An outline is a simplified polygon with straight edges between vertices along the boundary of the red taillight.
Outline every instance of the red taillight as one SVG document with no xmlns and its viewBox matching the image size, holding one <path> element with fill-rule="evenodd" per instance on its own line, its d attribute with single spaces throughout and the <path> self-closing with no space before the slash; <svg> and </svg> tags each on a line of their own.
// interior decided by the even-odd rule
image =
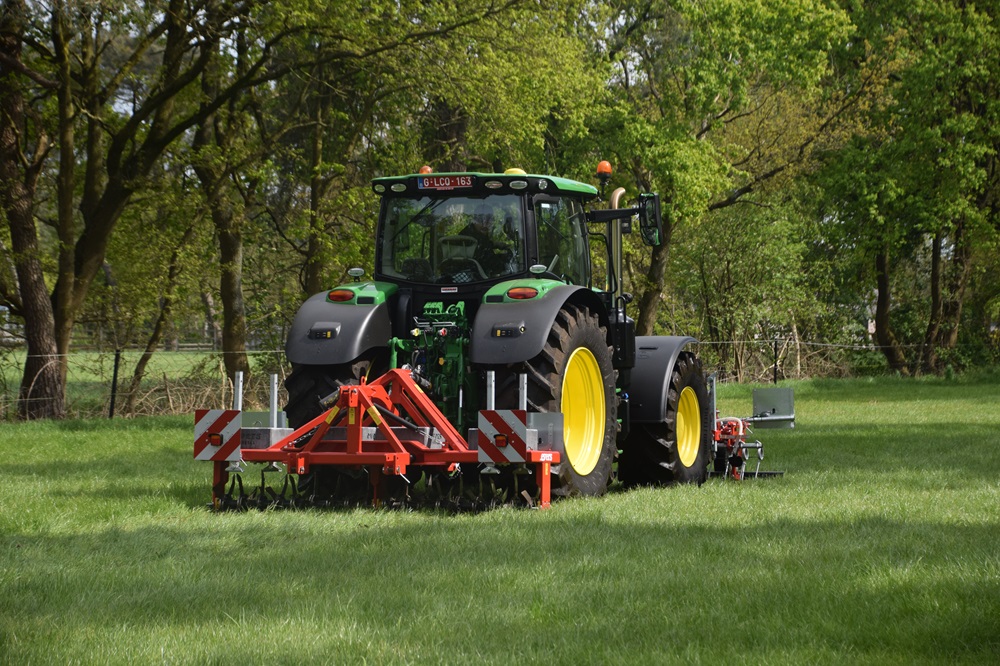
<svg viewBox="0 0 1000 666">
<path fill-rule="evenodd" d="M 355 295 L 353 291 L 346 289 L 336 289 L 329 292 L 327 296 L 328 300 L 334 302 L 344 302 L 352 300 Z"/>
<path fill-rule="evenodd" d="M 538 296 L 538 290 L 532 287 L 513 287 L 506 292 L 506 294 L 509 298 L 517 300 L 523 300 L 532 299 Z"/>
</svg>

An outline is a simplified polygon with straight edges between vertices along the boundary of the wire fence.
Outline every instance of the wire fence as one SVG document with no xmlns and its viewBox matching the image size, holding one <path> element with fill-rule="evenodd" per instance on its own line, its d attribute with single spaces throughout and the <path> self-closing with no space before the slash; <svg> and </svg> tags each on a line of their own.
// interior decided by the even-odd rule
<svg viewBox="0 0 1000 666">
<path fill-rule="evenodd" d="M 845 377 L 883 373 L 889 370 L 884 355 L 875 344 L 838 344 L 809 342 L 794 338 L 778 338 L 729 341 L 700 342 L 700 356 L 707 371 L 714 372 L 719 382 L 758 383 L 775 382 L 785 379 L 801 379 L 811 377 Z"/>
<path fill-rule="evenodd" d="M 151 356 L 140 374 L 137 369 L 143 356 L 142 350 L 80 350 L 67 355 L 66 410 L 70 418 L 123 417 L 191 414 L 197 408 L 228 408 L 233 404 L 234 386 L 226 372 L 223 353 L 204 349 L 187 349 L 178 351 L 159 351 Z M 783 338 L 698 343 L 698 350 L 706 373 L 715 373 L 718 382 L 764 383 L 813 377 L 846 377 L 888 373 L 884 356 L 875 345 L 842 345 Z M 284 405 L 287 399 L 283 384 L 290 370 L 282 350 L 247 351 L 251 370 L 244 383 L 243 408 L 249 411 L 267 411 L 270 403 L 271 375 L 278 375 L 278 405 Z M 23 350 L 8 348 L 0 352 L 0 419 L 9 420 L 16 418 L 25 354 Z"/>
<path fill-rule="evenodd" d="M 66 411 L 69 418 L 126 417 L 193 413 L 198 408 L 227 408 L 233 405 L 234 386 L 225 369 L 223 352 L 192 350 L 155 352 L 141 371 L 137 371 L 144 354 L 141 350 L 79 351 L 67 355 Z M 243 385 L 243 408 L 249 411 L 266 411 L 270 406 L 271 374 L 278 375 L 279 404 L 283 405 L 287 399 L 282 385 L 291 368 L 285 363 L 284 351 L 247 351 L 251 369 Z M 24 352 L 7 351 L 0 356 L 0 417 L 9 421 L 16 417 L 25 356 Z"/>
</svg>

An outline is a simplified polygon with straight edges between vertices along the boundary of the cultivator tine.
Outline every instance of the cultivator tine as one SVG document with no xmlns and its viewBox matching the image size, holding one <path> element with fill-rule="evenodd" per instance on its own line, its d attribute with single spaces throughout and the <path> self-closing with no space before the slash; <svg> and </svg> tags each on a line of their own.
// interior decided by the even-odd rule
<svg viewBox="0 0 1000 666">
<path fill-rule="evenodd" d="M 239 509 L 244 505 L 247 498 L 244 488 L 241 474 L 233 474 L 230 478 L 230 482 L 228 487 L 223 496 L 217 499 L 217 509 L 222 510 Z M 236 493 L 238 488 L 238 495 Z"/>
<path fill-rule="evenodd" d="M 389 510 L 430 510 L 463 513 L 487 511 L 502 507 L 540 508 L 539 490 L 522 487 L 523 481 L 532 477 L 528 474 L 496 469 L 491 474 L 481 474 L 475 469 L 472 481 L 461 470 L 427 476 L 419 497 L 411 493 L 414 484 L 403 481 L 394 475 L 385 475 L 379 467 L 364 473 L 369 491 L 367 497 L 358 492 L 360 480 L 345 474 L 340 475 L 328 494 L 322 495 L 300 489 L 297 475 L 286 472 L 279 487 L 268 483 L 268 475 L 276 470 L 267 466 L 259 470 L 258 482 L 251 488 L 243 478 L 244 474 L 231 473 L 226 488 L 213 507 L 218 511 L 233 511 L 287 509 L 334 509 L 379 508 Z"/>
</svg>

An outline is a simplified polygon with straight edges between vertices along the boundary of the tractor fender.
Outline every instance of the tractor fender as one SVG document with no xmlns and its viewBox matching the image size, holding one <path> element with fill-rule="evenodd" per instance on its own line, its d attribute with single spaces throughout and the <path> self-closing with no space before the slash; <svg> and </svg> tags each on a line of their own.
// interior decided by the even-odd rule
<svg viewBox="0 0 1000 666">
<path fill-rule="evenodd" d="M 699 342 L 695 338 L 688 336 L 636 336 L 636 358 L 635 365 L 631 372 L 631 382 L 628 389 L 630 410 L 629 414 L 631 423 L 663 423 L 666 419 L 668 391 L 673 368 L 680 354 L 688 344 Z"/>
<path fill-rule="evenodd" d="M 390 338 L 390 319 L 387 304 L 363 305 L 329 302 L 326 297 L 328 292 L 322 292 L 314 295 L 304 302 L 295 315 L 285 348 L 287 360 L 293 364 L 312 365 L 329 365 L 351 362 L 369 349 L 387 346 Z"/>
<path fill-rule="evenodd" d="M 549 290 L 543 297 L 529 300 L 498 303 L 485 303 L 480 307 L 473 324 L 469 356 L 471 362 L 477 364 L 508 364 L 527 361 L 541 352 L 559 311 L 567 303 L 586 306 L 598 315 L 602 325 L 608 326 L 608 318 L 605 306 L 597 295 L 586 287 L 571 285 L 560 285 Z"/>
</svg>

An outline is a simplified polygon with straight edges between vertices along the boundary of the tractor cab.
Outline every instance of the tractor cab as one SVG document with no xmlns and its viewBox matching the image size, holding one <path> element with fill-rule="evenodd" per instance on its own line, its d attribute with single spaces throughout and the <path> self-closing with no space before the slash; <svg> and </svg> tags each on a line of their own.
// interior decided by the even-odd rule
<svg viewBox="0 0 1000 666">
<path fill-rule="evenodd" d="M 462 295 L 481 294 L 498 282 L 542 274 L 569 284 L 589 286 L 591 275 L 584 203 L 597 196 L 596 188 L 566 179 L 529 175 L 519 170 L 509 170 L 504 174 L 423 174 L 374 180 L 373 189 L 382 196 L 375 279 L 437 293 L 460 293 L 454 286 L 463 285 Z"/>
</svg>

